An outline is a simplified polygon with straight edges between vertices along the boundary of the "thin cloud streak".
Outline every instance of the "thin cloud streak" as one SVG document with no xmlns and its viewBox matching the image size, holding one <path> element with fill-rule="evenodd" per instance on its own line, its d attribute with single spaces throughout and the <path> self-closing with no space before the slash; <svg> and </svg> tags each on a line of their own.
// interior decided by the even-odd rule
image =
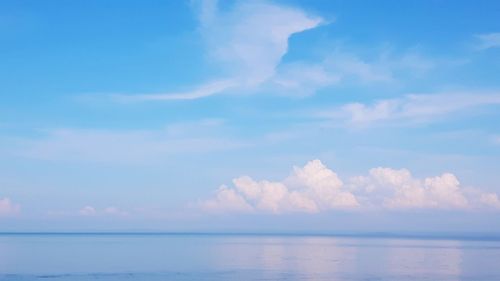
<svg viewBox="0 0 500 281">
<path fill-rule="evenodd" d="M 496 33 L 489 33 L 476 35 L 477 39 L 478 37 L 479 42 L 476 47 L 479 50 L 484 50 L 492 48 L 496 48 L 500 47 L 500 32 Z"/>
<path fill-rule="evenodd" d="M 141 164 L 153 162 L 168 158 L 167 156 L 206 153 L 217 151 L 236 149 L 249 145 L 243 141 L 220 136 L 213 133 L 219 125 L 218 121 L 203 120 L 198 123 L 173 124 L 164 129 L 154 130 L 108 130 L 86 129 L 57 129 L 46 131 L 39 137 L 2 139 L 9 148 L 7 153 L 22 157 L 55 161 L 86 162 L 129 164 Z"/>
<path fill-rule="evenodd" d="M 115 94 L 111 96 L 113 100 L 123 102 L 155 101 L 178 100 L 191 100 L 205 97 L 224 92 L 224 91 L 234 87 L 238 85 L 235 81 L 229 80 L 221 80 L 212 82 L 202 85 L 195 89 L 191 91 L 176 93 L 152 94 L 139 94 L 131 95 L 119 94 Z"/>
<path fill-rule="evenodd" d="M 433 121 L 435 117 L 448 115 L 452 113 L 465 111 L 476 107 L 500 105 L 500 92 L 457 92 L 455 93 L 425 94 L 411 94 L 399 98 L 379 100 L 370 104 L 366 103 L 350 103 L 325 111 L 314 114 L 318 117 L 333 120 L 342 121 L 348 125 L 364 127 L 365 126 L 402 122 L 429 122 Z"/>
</svg>

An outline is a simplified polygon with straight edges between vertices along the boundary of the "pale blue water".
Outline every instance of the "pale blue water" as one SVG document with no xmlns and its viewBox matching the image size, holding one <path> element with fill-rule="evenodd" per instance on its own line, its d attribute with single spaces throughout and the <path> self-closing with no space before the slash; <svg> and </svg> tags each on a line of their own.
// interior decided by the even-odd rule
<svg viewBox="0 0 500 281">
<path fill-rule="evenodd" d="M 412 239 L 369 237 L 298 236 L 232 235 L 121 235 L 117 234 L 99 235 L 46 235 L 12 235 L 1 234 L 0 239 L 0 280 L 55 280 L 59 281 L 74 280 L 273 280 L 461 280 L 500 280 L 500 240 L 482 241 L 478 240 Z"/>
</svg>

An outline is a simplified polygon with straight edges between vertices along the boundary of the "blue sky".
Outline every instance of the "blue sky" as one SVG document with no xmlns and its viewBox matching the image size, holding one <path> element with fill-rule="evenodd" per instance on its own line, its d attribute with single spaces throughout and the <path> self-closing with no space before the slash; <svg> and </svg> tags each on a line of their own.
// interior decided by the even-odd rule
<svg viewBox="0 0 500 281">
<path fill-rule="evenodd" d="M 344 231 L 500 231 L 499 167 L 500 159 L 500 37 L 499 4 L 495 1 L 376 1 L 32 1 L 7 1 L 0 2 L 0 230 L 149 230 Z"/>
</svg>

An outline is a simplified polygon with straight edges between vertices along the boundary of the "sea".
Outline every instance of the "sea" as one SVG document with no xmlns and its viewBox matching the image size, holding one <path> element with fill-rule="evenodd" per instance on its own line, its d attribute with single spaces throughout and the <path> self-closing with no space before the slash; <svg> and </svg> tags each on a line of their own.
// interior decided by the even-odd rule
<svg viewBox="0 0 500 281">
<path fill-rule="evenodd" d="M 493 237 L 431 237 L 384 235 L 240 234 L 192 233 L 1 233 L 0 238 L 0 280 L 42 280 L 47 281 L 114 280 L 139 280 L 143 281 L 178 280 L 369 280 L 427 280 L 431 281 L 446 280 L 465 280 L 469 281 L 500 280 L 500 240 Z"/>
</svg>

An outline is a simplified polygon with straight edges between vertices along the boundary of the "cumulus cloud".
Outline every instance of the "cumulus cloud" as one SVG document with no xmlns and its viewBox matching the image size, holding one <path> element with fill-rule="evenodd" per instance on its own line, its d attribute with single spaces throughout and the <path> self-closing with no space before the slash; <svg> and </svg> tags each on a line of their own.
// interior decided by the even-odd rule
<svg viewBox="0 0 500 281">
<path fill-rule="evenodd" d="M 500 200 L 497 194 L 495 193 L 485 193 L 480 195 L 480 202 L 483 204 L 496 208 L 500 208 Z"/>
<path fill-rule="evenodd" d="M 371 104 L 357 103 L 350 103 L 319 114 L 320 118 L 321 117 L 344 121 L 352 125 L 364 126 L 376 123 L 399 122 L 399 121 L 406 122 L 410 121 L 417 122 L 425 122 L 432 119 L 433 117 L 440 116 L 481 106 L 496 105 L 500 105 L 500 93 L 496 92 L 452 92 L 450 93 L 409 95 L 399 98 L 379 100 Z"/>
<path fill-rule="evenodd" d="M 303 167 L 294 167 L 291 175 L 282 181 L 269 181 L 267 180 L 257 181 L 247 176 L 243 176 L 233 180 L 233 188 L 229 188 L 225 186 L 221 187 L 216 193 L 215 198 L 202 203 L 202 206 L 207 209 L 220 211 L 233 210 L 240 210 L 250 212 L 268 212 L 273 213 L 296 212 L 305 212 L 314 213 L 330 209 L 344 209 L 357 208 L 359 204 L 355 196 L 351 193 L 343 188 L 343 184 L 336 174 L 325 166 L 318 160 L 312 160 Z"/>
<path fill-rule="evenodd" d="M 20 212 L 20 205 L 14 203 L 8 198 L 1 198 L 0 201 L 0 217 L 5 216 L 9 216 L 14 215 Z"/>
<path fill-rule="evenodd" d="M 286 181 L 289 186 L 294 187 L 299 190 L 304 188 L 308 196 L 314 199 L 314 201 L 318 203 L 321 209 L 338 208 L 348 208 L 360 206 L 356 198 L 352 193 L 343 189 L 343 183 L 337 175 L 336 173 L 329 169 L 319 160 L 314 160 L 307 163 L 303 168 L 295 167 L 294 166 L 292 175 Z"/>
<path fill-rule="evenodd" d="M 351 177 L 345 184 L 336 173 L 327 167 L 319 160 L 312 160 L 303 167 L 294 167 L 290 175 L 282 181 L 255 180 L 247 176 L 238 177 L 233 180 L 233 187 L 222 186 L 215 193 L 215 197 L 201 203 L 201 207 L 207 210 L 223 212 L 259 212 L 276 214 L 290 212 L 297 212 L 316 213 L 329 210 L 361 210 L 384 209 L 392 210 L 413 209 L 448 209 L 452 210 L 483 209 L 489 208 L 500 209 L 500 201 L 496 193 L 486 193 L 476 189 L 462 187 L 456 176 L 450 173 L 445 173 L 441 175 L 422 179 L 413 177 L 410 171 L 406 169 L 377 168 L 371 169 L 367 175 Z"/>
<path fill-rule="evenodd" d="M 390 208 L 447 208 L 451 209 L 458 208 L 460 209 L 469 207 L 469 202 L 460 186 L 458 179 L 452 173 L 445 173 L 439 176 L 426 178 L 422 180 L 413 178 L 410 172 L 406 169 L 374 168 L 369 171 L 369 176 L 364 178 L 365 179 L 358 183 L 357 187 L 368 187 L 369 193 L 376 191 L 381 191 L 386 193 L 381 202 L 369 202 L 373 204 L 380 203 L 385 207 Z"/>
<path fill-rule="evenodd" d="M 253 207 L 248 203 L 244 197 L 235 190 L 227 187 L 223 185 L 217 190 L 215 194 L 215 198 L 203 202 L 203 206 L 207 209 L 214 210 L 235 211 L 239 211 L 248 212 L 253 210 Z"/>
<path fill-rule="evenodd" d="M 487 34 L 482 34 L 476 35 L 479 41 L 477 45 L 478 50 L 483 50 L 487 49 L 500 47 L 500 33 L 485 33 Z"/>
</svg>

